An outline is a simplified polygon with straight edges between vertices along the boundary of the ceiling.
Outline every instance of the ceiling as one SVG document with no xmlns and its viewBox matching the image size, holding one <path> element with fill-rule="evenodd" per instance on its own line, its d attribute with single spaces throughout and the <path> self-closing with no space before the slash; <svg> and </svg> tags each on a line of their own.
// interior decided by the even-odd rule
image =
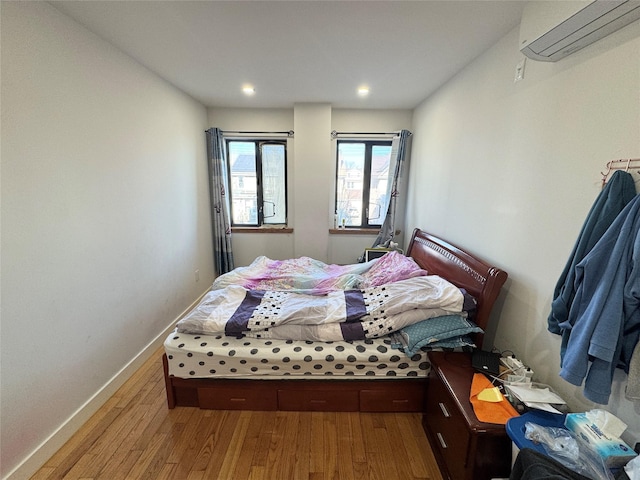
<svg viewBox="0 0 640 480">
<path fill-rule="evenodd" d="M 211 107 L 290 108 L 296 103 L 319 102 L 342 108 L 412 109 L 459 71 L 519 24 L 525 2 L 517 0 L 372 1 L 368 0 L 340 1 L 305 0 L 301 1 L 186 1 L 107 1 L 54 1 L 48 2 L 203 104 Z M 255 94 L 247 97 L 241 90 L 244 83 L 255 86 Z M 359 97 L 356 90 L 364 84 L 371 90 L 367 97 Z"/>
</svg>

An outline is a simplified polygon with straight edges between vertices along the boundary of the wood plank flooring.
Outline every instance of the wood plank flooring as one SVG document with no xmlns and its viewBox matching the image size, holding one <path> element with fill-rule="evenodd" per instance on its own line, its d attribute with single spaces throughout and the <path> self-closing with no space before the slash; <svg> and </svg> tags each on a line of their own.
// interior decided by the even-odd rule
<svg viewBox="0 0 640 480">
<path fill-rule="evenodd" d="M 218 411 L 181 407 L 171 410 L 167 409 L 160 349 L 118 391 L 31 479 L 37 480 L 66 479 L 137 479 L 312 480 L 336 479 L 347 480 L 442 479 L 422 428 L 420 414 L 406 413 L 276 412 Z"/>
</svg>

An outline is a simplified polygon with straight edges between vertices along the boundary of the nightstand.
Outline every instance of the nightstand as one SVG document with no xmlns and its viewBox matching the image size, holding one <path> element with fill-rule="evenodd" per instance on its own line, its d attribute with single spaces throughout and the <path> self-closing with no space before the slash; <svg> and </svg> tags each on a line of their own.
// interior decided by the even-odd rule
<svg viewBox="0 0 640 480">
<path fill-rule="evenodd" d="M 486 480 L 509 477 L 511 461 L 511 442 L 503 425 L 480 422 L 476 417 L 469 399 L 471 383 L 475 372 L 471 365 L 471 354 L 446 352 L 429 352 L 429 359 L 432 365 L 427 390 L 426 411 L 423 417 L 423 425 L 444 479 L 459 480 Z"/>
</svg>

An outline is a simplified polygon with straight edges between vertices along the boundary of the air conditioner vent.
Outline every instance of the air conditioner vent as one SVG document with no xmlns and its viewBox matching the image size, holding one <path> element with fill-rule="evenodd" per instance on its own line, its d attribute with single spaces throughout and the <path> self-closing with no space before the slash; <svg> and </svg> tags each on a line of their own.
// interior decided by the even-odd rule
<svg viewBox="0 0 640 480">
<path fill-rule="evenodd" d="M 535 60 L 548 61 L 556 61 L 608 35 L 640 18 L 640 0 L 581 0 L 583 1 L 528 2 L 524 10 L 520 30 L 520 49 L 523 54 Z"/>
</svg>

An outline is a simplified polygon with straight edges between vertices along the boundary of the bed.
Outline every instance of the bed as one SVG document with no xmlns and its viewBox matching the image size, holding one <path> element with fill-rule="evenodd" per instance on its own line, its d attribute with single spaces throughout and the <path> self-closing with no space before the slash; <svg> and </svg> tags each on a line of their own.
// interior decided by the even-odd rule
<svg viewBox="0 0 640 480">
<path fill-rule="evenodd" d="M 441 277 L 465 294 L 465 310 L 471 311 L 472 322 L 460 324 L 462 316 L 446 314 L 419 324 L 435 325 L 442 320 L 453 321 L 456 329 L 460 328 L 460 340 L 450 345 L 447 340 L 433 344 L 416 343 L 400 345 L 398 333 L 370 335 L 366 338 L 350 338 L 347 330 L 338 338 L 326 341 L 264 337 L 260 334 L 244 335 L 209 334 L 205 331 L 175 331 L 165 340 L 163 362 L 168 407 L 184 406 L 208 409 L 253 410 L 423 412 L 427 378 L 430 368 L 427 353 L 436 345 L 435 349 L 469 350 L 474 346 L 482 346 L 483 334 L 488 324 L 493 306 L 507 277 L 507 272 L 490 265 L 450 243 L 419 229 L 414 229 L 406 254 L 432 278 Z M 389 285 L 381 285 L 374 293 L 385 289 Z M 474 308 L 468 308 L 470 297 Z"/>
</svg>

